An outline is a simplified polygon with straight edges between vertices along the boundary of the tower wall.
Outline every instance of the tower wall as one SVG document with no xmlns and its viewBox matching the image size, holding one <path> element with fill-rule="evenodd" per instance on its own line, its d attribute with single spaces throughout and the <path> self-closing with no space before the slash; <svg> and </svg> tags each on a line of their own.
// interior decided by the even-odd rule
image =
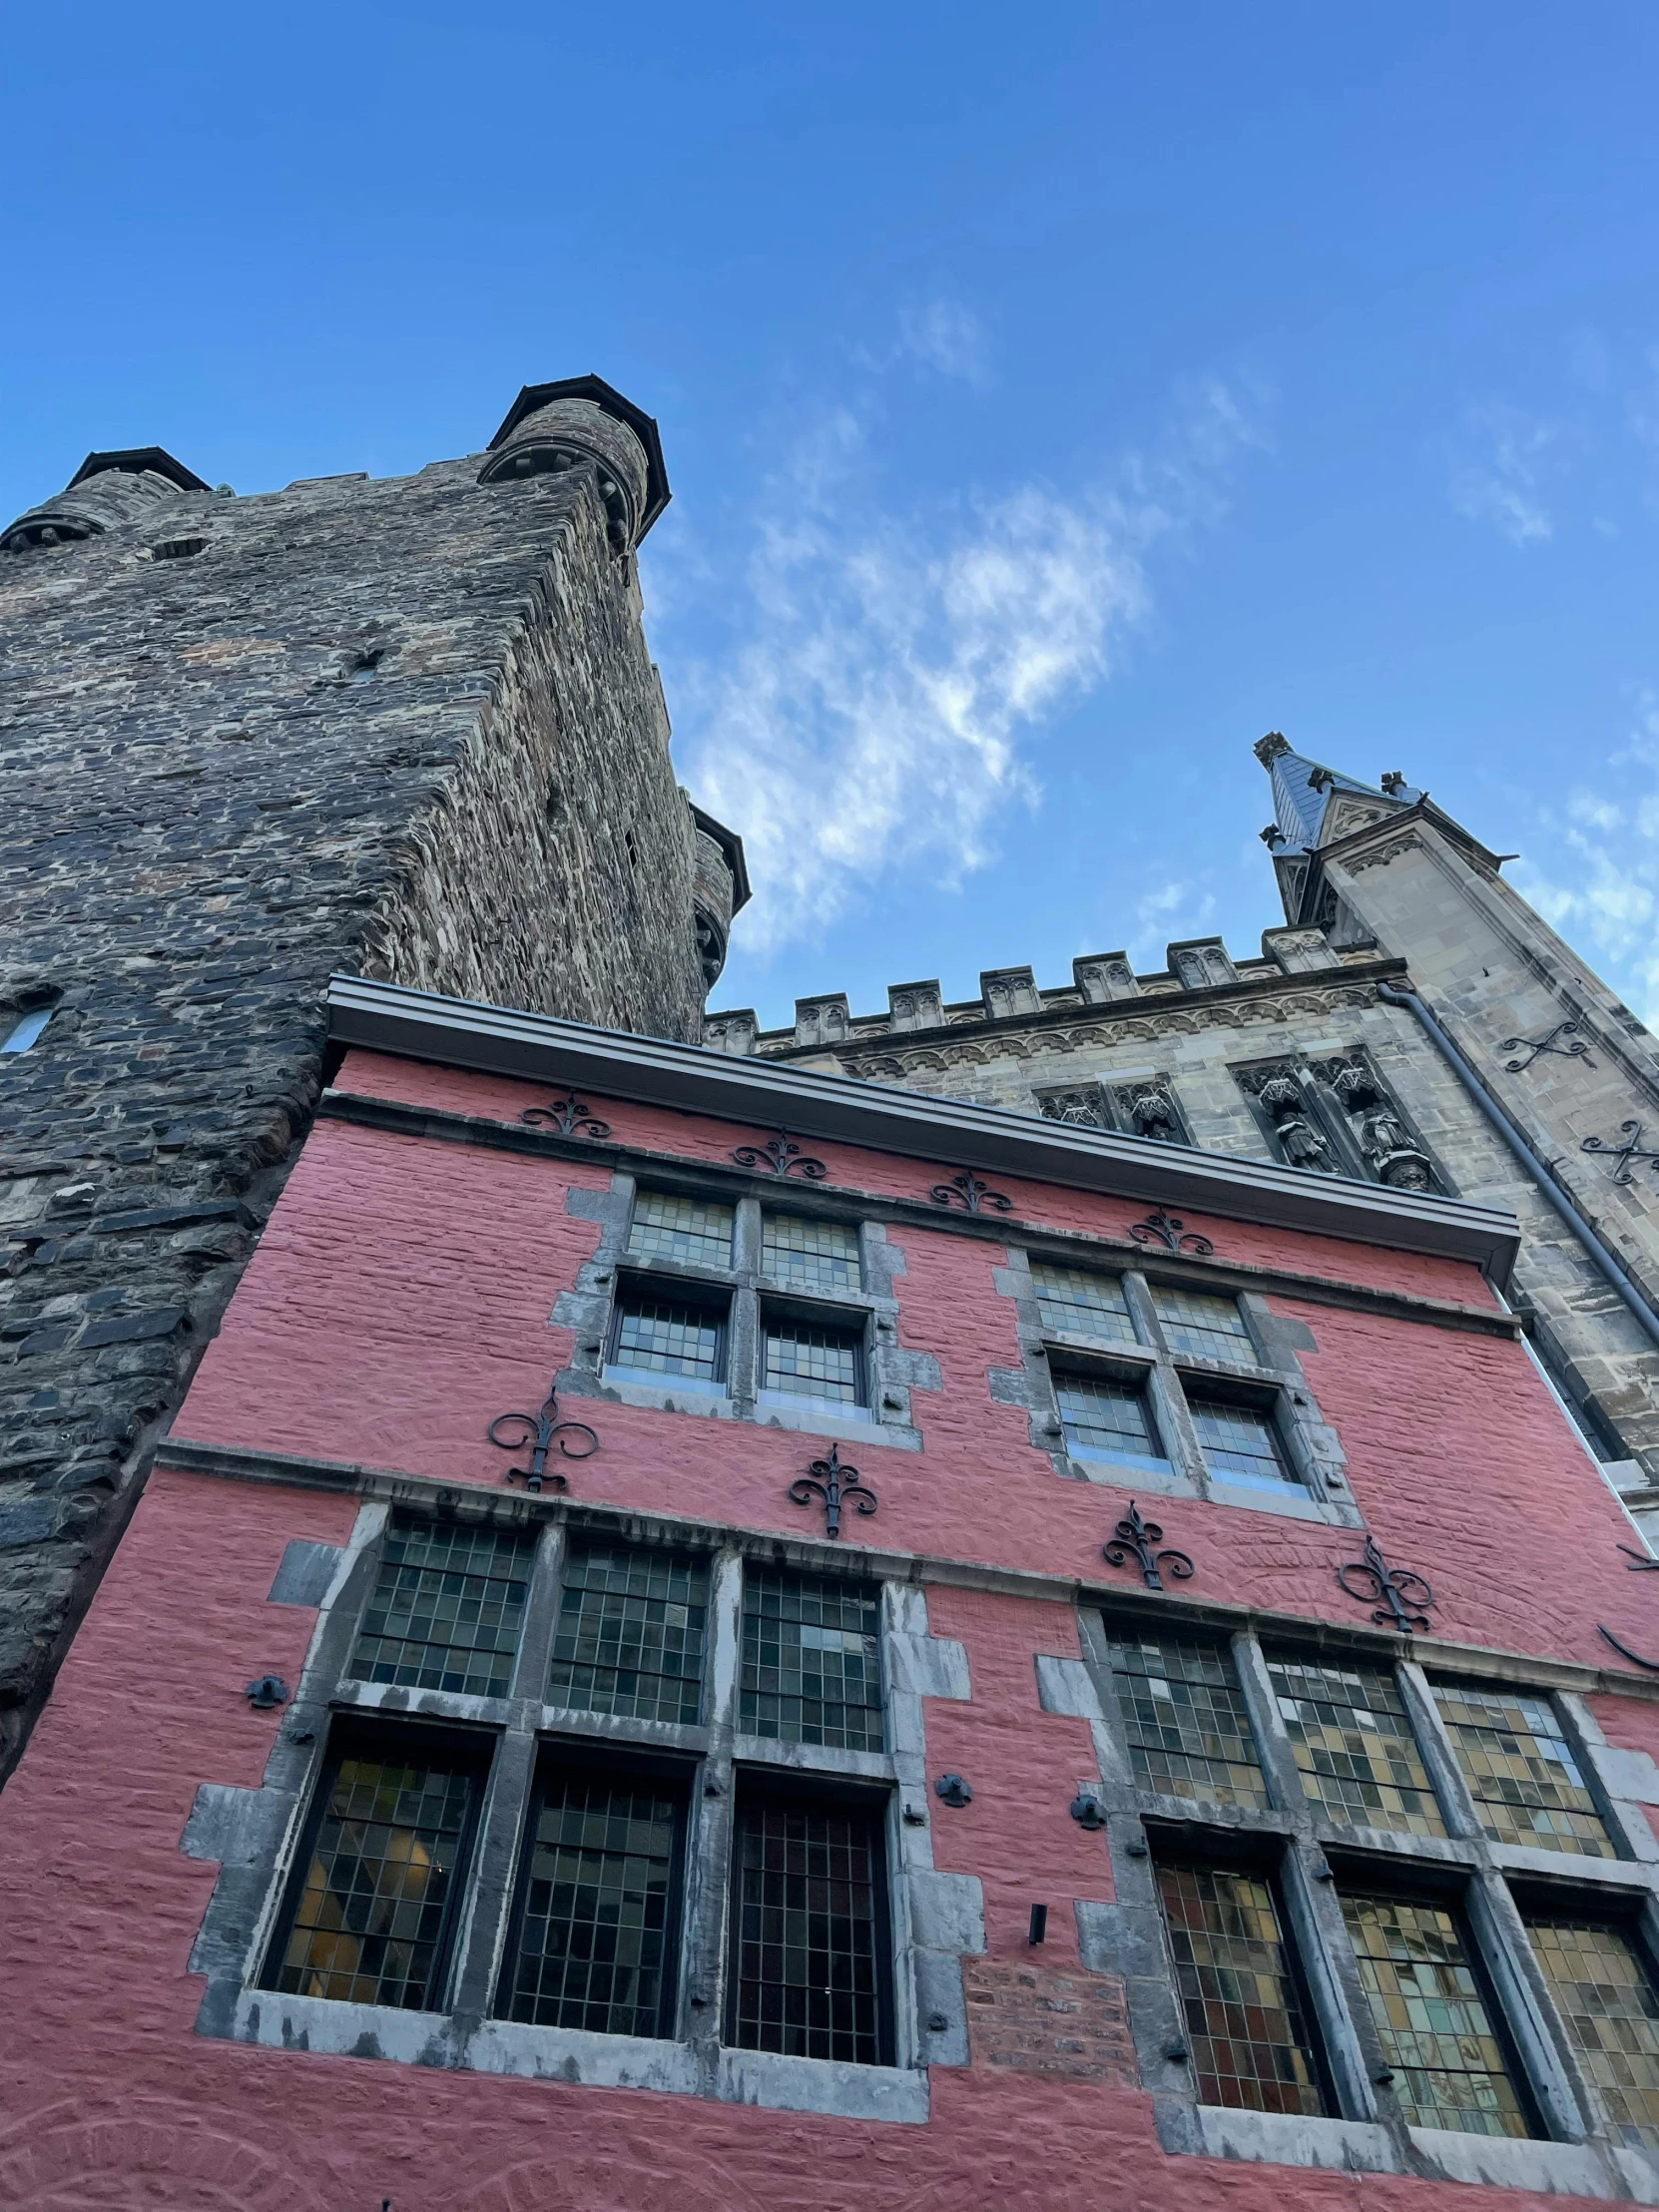
<svg viewBox="0 0 1659 2212">
<path fill-rule="evenodd" d="M 0 1747 L 9 1763 L 286 1170 L 323 1078 L 323 980 L 339 969 L 681 1039 L 698 1037 L 706 982 L 693 901 L 697 831 L 670 763 L 668 717 L 644 638 L 631 537 L 620 543 L 595 464 L 481 484 L 478 458 L 437 463 L 406 479 L 329 478 L 247 499 L 213 494 L 166 457 L 97 473 L 8 532 L 0 561 L 8 802 L 0 877 L 0 1039 L 30 1007 L 52 1006 L 44 1034 L 0 1064 Z"/>
</svg>

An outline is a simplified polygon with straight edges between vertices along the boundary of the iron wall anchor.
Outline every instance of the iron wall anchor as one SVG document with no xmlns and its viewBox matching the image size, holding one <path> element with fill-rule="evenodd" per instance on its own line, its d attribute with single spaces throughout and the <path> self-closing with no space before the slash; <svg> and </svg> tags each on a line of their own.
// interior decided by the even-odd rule
<svg viewBox="0 0 1659 2212">
<path fill-rule="evenodd" d="M 1129 1235 L 1134 1242 L 1143 1246 L 1156 1241 L 1175 1252 L 1188 1252 L 1200 1256 L 1214 1255 L 1215 1247 L 1209 1238 L 1197 1232 L 1185 1232 L 1183 1218 L 1170 1216 L 1161 1206 L 1145 1220 L 1130 1226 Z"/>
<path fill-rule="evenodd" d="M 946 1773 L 937 1778 L 934 1785 L 935 1793 L 945 1805 L 959 1810 L 971 1802 L 973 1794 L 972 1788 L 960 1774 Z"/>
<path fill-rule="evenodd" d="M 269 1710 L 283 1705 L 289 1701 L 291 1694 L 283 1678 L 274 1673 L 268 1673 L 247 1684 L 245 1693 L 252 1707 L 259 1710 Z"/>
<path fill-rule="evenodd" d="M 546 1124 L 561 1136 L 584 1136 L 599 1140 L 608 1139 L 611 1133 L 610 1124 L 593 1116 L 585 1103 L 577 1099 L 572 1091 L 553 1099 L 545 1106 L 526 1109 L 521 1115 L 521 1121 L 529 1125 Z"/>
<path fill-rule="evenodd" d="M 1391 1570 L 1374 1537 L 1368 1534 L 1363 1561 L 1345 1563 L 1336 1569 L 1337 1580 L 1347 1595 L 1374 1605 L 1373 1621 L 1407 1635 L 1430 1626 L 1425 1609 L 1436 1603 L 1428 1581 L 1410 1570 Z M 1349 1580 L 1351 1574 L 1362 1578 L 1359 1586 Z"/>
<path fill-rule="evenodd" d="M 791 1500 L 800 1504 L 810 1504 L 815 1494 L 823 1498 L 828 1538 L 838 1539 L 842 1503 L 850 1499 L 857 1499 L 855 1509 L 859 1515 L 872 1515 L 878 1508 L 877 1494 L 859 1479 L 859 1471 L 850 1465 L 843 1467 L 838 1460 L 838 1445 L 832 1441 L 829 1457 L 812 1461 L 809 1474 L 793 1482 L 788 1493 Z"/>
<path fill-rule="evenodd" d="M 977 1214 L 986 1208 L 1005 1213 L 1012 1210 L 1013 1201 L 1004 1194 L 995 1191 L 969 1171 L 962 1171 L 948 1182 L 931 1186 L 927 1196 L 932 1204 L 948 1209 L 958 1203 L 967 1214 Z"/>
<path fill-rule="evenodd" d="M 547 1471 L 547 1458 L 555 1437 L 562 1456 L 585 1459 L 600 1447 L 597 1432 L 586 1422 L 559 1419 L 556 1392 L 552 1387 L 538 1414 L 510 1411 L 495 1417 L 487 1431 L 488 1439 L 499 1448 L 513 1452 L 533 1442 L 528 1467 L 509 1467 L 503 1480 L 524 1479 L 528 1492 L 540 1492 L 546 1483 L 563 1490 L 568 1480 L 560 1470 Z M 587 1438 L 585 1445 L 573 1446 L 569 1439 L 572 1435 Z"/>
<path fill-rule="evenodd" d="M 734 1149 L 731 1156 L 739 1165 L 785 1178 L 794 1173 L 809 1181 L 824 1181 L 829 1171 L 821 1160 L 803 1155 L 803 1150 L 784 1131 L 779 1131 L 762 1146 L 744 1145 Z"/>
<path fill-rule="evenodd" d="M 1176 1548 L 1155 1549 L 1161 1544 L 1164 1532 L 1160 1524 L 1147 1522 L 1140 1516 L 1137 1503 L 1132 1499 L 1128 1515 L 1117 1522 L 1112 1537 L 1103 1547 L 1103 1557 L 1114 1566 L 1124 1564 L 1132 1553 L 1138 1561 L 1145 1585 L 1153 1589 L 1163 1589 L 1164 1585 L 1160 1569 L 1165 1569 L 1172 1580 L 1192 1578 L 1195 1568 L 1190 1556 Z"/>
</svg>

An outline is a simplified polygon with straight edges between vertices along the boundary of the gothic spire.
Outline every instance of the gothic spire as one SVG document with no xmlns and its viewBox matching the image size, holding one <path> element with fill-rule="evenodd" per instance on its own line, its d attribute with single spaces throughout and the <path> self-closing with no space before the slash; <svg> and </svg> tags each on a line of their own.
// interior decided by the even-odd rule
<svg viewBox="0 0 1659 2212">
<path fill-rule="evenodd" d="M 1272 731 L 1257 742 L 1253 751 L 1271 777 L 1276 821 L 1261 833 L 1277 857 L 1315 848 L 1322 840 L 1322 832 L 1333 797 L 1340 792 L 1354 793 L 1383 802 L 1394 801 L 1406 806 L 1423 796 L 1395 773 L 1384 777 L 1380 785 L 1368 784 L 1296 753 L 1282 734 Z"/>
</svg>

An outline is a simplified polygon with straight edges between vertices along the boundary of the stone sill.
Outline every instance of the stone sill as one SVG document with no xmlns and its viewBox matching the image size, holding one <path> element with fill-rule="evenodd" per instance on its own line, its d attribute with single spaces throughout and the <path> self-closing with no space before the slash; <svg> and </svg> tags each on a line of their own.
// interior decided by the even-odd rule
<svg viewBox="0 0 1659 2212">
<path fill-rule="evenodd" d="M 705 2087 L 701 2055 L 685 2042 L 541 2027 L 491 2017 L 466 2030 L 448 2015 L 248 1989 L 240 1994 L 230 2035 L 237 2040 L 273 2049 L 371 2058 L 609 2088 L 640 2088 L 781 2109 L 916 2124 L 929 2118 L 929 2085 L 924 2071 L 790 2057 L 720 2046 L 713 2088 Z"/>
</svg>

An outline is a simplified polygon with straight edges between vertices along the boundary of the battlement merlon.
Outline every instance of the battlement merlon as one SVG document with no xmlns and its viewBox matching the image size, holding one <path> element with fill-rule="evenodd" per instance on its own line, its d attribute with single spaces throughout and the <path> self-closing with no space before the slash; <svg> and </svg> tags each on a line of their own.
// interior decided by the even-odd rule
<svg viewBox="0 0 1659 2212">
<path fill-rule="evenodd" d="M 1137 974 L 1123 949 L 1076 957 L 1071 986 L 1040 988 L 1029 965 L 982 971 L 978 998 L 945 1002 L 937 978 L 890 984 L 886 1013 L 853 1015 L 845 992 L 820 993 L 797 999 L 794 1027 L 763 1030 L 753 1008 L 709 1012 L 705 1020 L 705 1045 L 730 1054 L 770 1057 L 840 1050 L 908 1035 L 990 1024 L 1014 1027 L 1043 1017 L 1146 1000 L 1250 990 L 1267 982 L 1349 971 L 1374 960 L 1377 948 L 1368 941 L 1337 948 L 1320 927 L 1284 926 L 1263 930 L 1261 956 L 1234 960 L 1220 936 L 1170 942 L 1164 969 Z"/>
</svg>

